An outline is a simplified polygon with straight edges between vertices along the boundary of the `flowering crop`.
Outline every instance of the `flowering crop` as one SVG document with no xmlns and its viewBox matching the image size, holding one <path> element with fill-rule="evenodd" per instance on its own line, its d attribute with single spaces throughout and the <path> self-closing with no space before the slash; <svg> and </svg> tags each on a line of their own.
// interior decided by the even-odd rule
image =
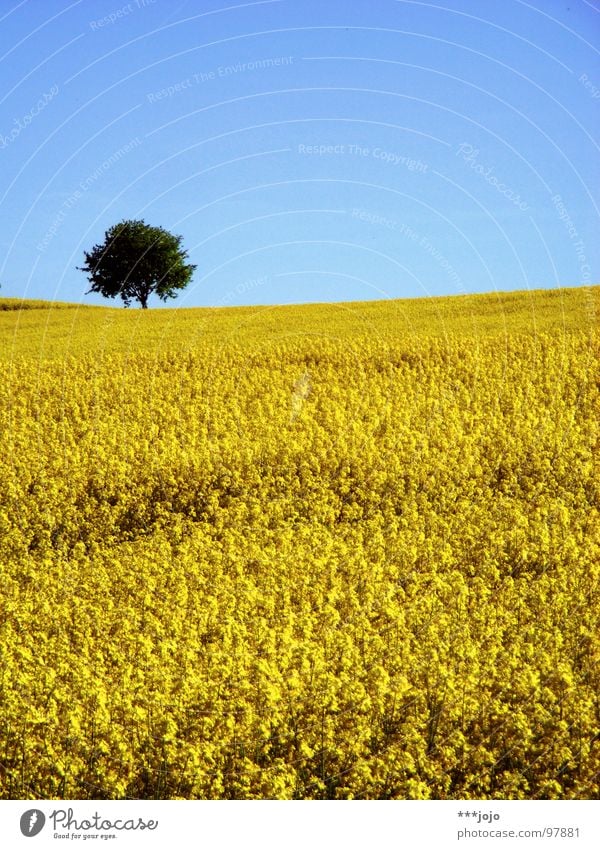
<svg viewBox="0 0 600 849">
<path fill-rule="evenodd" d="M 219 310 L 162 310 L 134 313 L 108 309 L 0 310 L 0 736 L 0 798 L 595 798 L 600 791 L 600 541 L 598 469 L 597 288 L 413 302 Z"/>
</svg>

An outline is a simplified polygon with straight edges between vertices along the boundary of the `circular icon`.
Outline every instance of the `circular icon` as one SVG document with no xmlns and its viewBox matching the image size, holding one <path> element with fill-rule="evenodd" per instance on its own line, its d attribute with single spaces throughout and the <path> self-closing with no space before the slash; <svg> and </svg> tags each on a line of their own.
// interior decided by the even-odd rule
<svg viewBox="0 0 600 849">
<path fill-rule="evenodd" d="M 40 809 L 31 809 L 23 813 L 20 820 L 20 827 L 23 835 L 29 837 L 33 837 L 39 834 L 45 825 L 45 815 Z"/>
</svg>

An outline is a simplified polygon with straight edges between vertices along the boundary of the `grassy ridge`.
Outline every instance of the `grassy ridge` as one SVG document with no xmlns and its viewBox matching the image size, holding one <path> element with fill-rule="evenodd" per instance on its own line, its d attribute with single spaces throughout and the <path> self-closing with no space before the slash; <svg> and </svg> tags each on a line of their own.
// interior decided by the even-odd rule
<svg viewBox="0 0 600 849">
<path fill-rule="evenodd" d="M 197 345 L 232 344 L 241 346 L 267 343 L 300 335 L 349 339 L 369 336 L 388 341 L 435 337 L 452 338 L 558 331 L 588 331 L 596 326 L 600 299 L 600 287 L 577 288 L 401 300 L 289 306 L 141 310 L 50 304 L 37 301 L 23 302 L 26 312 L 20 311 L 21 302 L 14 302 L 2 313 L 4 301 L 0 300 L 0 357 L 29 356 L 58 358 L 81 352 L 154 351 L 192 350 Z"/>
<path fill-rule="evenodd" d="M 43 300 L 24 299 L 14 298 L 0 298 L 0 311 L 17 311 L 35 309 L 40 309 L 44 310 L 53 309 L 70 309 L 77 308 L 78 305 L 66 302 L 51 302 Z"/>
</svg>

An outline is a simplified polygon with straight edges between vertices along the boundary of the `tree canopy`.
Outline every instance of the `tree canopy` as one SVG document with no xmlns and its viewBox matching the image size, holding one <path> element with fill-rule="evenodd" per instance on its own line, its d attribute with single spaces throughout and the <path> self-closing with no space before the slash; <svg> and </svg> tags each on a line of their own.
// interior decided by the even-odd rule
<svg viewBox="0 0 600 849">
<path fill-rule="evenodd" d="M 120 297 L 127 307 L 134 301 L 138 301 L 142 308 L 147 308 L 150 295 L 155 294 L 163 301 L 177 296 L 179 290 L 184 289 L 190 281 L 196 266 L 186 262 L 188 255 L 181 247 L 182 237 L 173 235 L 161 227 L 150 226 L 143 220 L 124 220 L 106 231 L 104 242 L 94 246 L 90 252 L 84 251 L 85 264 L 78 269 L 86 272 L 91 286 L 87 294 L 92 292 L 99 293 L 108 298 Z"/>
</svg>

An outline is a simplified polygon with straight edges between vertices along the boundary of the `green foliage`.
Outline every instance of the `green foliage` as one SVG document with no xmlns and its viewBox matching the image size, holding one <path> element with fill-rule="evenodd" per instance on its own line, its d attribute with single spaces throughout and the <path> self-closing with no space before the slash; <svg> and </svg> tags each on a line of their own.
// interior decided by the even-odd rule
<svg viewBox="0 0 600 849">
<path fill-rule="evenodd" d="M 106 231 L 104 243 L 94 246 L 91 252 L 84 252 L 86 263 L 78 269 L 86 272 L 91 285 L 89 292 L 99 293 L 108 298 L 120 297 L 127 307 L 134 300 L 138 301 L 142 308 L 147 308 L 149 296 L 154 293 L 163 301 L 177 296 L 177 292 L 188 285 L 196 266 L 185 263 L 188 255 L 181 247 L 182 237 L 171 234 L 162 228 L 150 226 L 142 220 L 125 220 Z"/>
</svg>

